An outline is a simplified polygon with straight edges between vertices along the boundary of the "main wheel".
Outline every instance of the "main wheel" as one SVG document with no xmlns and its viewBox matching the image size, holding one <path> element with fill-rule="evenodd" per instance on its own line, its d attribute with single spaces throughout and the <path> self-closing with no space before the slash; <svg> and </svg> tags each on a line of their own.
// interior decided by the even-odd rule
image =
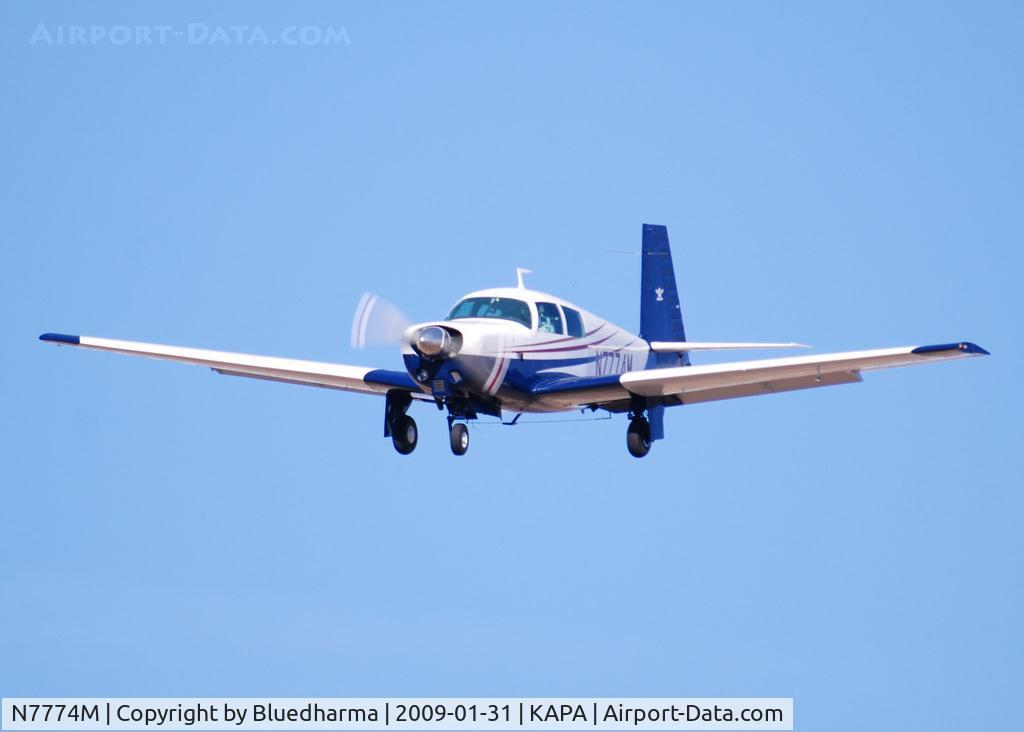
<svg viewBox="0 0 1024 732">
<path fill-rule="evenodd" d="M 467 452 L 469 444 L 469 432 L 467 426 L 462 423 L 454 423 L 450 430 L 450 446 L 453 454 L 459 456 L 463 455 Z"/>
<path fill-rule="evenodd" d="M 641 417 L 637 417 L 632 420 L 627 431 L 627 448 L 631 455 L 637 458 L 641 458 L 647 455 L 651 448 L 650 426 L 647 420 Z"/>
<path fill-rule="evenodd" d="M 401 415 L 395 419 L 391 427 L 391 434 L 395 450 L 401 454 L 406 455 L 412 453 L 417 445 L 418 437 L 418 430 L 415 421 L 407 415 Z"/>
</svg>

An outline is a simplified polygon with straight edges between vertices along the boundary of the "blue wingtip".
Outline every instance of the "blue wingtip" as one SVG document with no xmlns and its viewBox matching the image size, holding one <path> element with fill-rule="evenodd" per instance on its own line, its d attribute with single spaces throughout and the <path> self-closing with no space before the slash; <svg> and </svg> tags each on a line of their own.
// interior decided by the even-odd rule
<svg viewBox="0 0 1024 732">
<path fill-rule="evenodd" d="M 957 343 L 953 343 L 923 346 L 913 349 L 912 353 L 918 354 L 922 354 L 954 350 L 973 355 L 992 355 L 987 350 L 971 342 L 961 342 Z"/>
<path fill-rule="evenodd" d="M 76 335 L 70 335 L 55 333 L 45 333 L 39 336 L 39 340 L 48 342 L 65 343 L 75 345 L 80 345 L 80 337 Z"/>
</svg>

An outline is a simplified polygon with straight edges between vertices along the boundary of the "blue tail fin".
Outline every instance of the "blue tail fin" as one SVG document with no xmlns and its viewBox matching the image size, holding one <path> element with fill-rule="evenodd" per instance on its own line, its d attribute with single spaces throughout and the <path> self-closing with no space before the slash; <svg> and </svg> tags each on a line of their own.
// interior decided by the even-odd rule
<svg viewBox="0 0 1024 732">
<path fill-rule="evenodd" d="M 642 239 L 641 307 L 640 337 L 648 341 L 660 341 L 681 342 L 686 340 L 679 298 L 666 226 L 644 224 Z M 681 364 L 689 365 L 688 355 L 664 354 L 651 354 L 650 367 L 676 366 Z"/>
</svg>

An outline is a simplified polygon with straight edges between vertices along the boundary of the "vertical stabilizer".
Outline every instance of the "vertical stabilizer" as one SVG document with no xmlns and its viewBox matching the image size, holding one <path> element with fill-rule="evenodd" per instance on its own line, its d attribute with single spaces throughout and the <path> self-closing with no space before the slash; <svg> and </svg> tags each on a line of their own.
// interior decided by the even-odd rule
<svg viewBox="0 0 1024 732">
<path fill-rule="evenodd" d="M 642 236 L 641 311 L 640 336 L 647 341 L 664 341 L 681 342 L 686 340 L 671 251 L 666 226 L 644 224 Z M 651 354 L 651 367 L 676 366 L 682 364 L 689 365 L 688 355 L 662 354 Z"/>
</svg>

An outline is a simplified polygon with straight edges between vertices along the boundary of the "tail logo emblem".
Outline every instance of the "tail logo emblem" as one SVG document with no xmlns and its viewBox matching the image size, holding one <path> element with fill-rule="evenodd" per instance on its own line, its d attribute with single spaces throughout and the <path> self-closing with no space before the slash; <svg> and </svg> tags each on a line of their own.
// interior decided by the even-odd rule
<svg viewBox="0 0 1024 732">
<path fill-rule="evenodd" d="M 660 302 L 664 300 L 663 299 L 664 289 L 660 287 L 655 289 L 656 301 Z"/>
</svg>

